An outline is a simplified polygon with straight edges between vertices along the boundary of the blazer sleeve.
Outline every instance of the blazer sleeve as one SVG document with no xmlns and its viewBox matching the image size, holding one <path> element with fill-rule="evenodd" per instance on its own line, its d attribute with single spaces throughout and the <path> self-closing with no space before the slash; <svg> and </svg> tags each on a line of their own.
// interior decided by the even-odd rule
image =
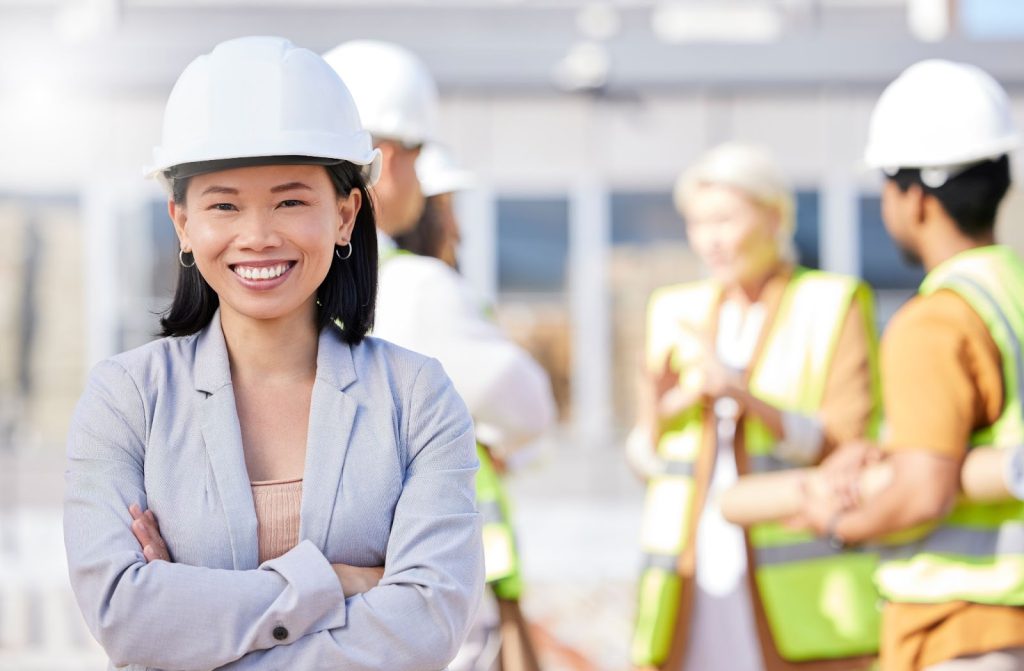
<svg viewBox="0 0 1024 671">
<path fill-rule="evenodd" d="M 406 410 L 408 462 L 403 489 L 396 508 L 386 556 L 384 577 L 377 587 L 347 600 L 347 624 L 308 635 L 291 644 L 249 654 L 224 668 L 232 671 L 278 669 L 369 671 L 420 671 L 445 668 L 458 651 L 475 614 L 485 584 L 480 520 L 475 503 L 475 474 L 478 468 L 471 418 L 437 361 L 429 360 L 418 373 Z"/>
<path fill-rule="evenodd" d="M 89 628 L 116 666 L 132 664 L 168 669 L 211 669 L 239 658 L 246 653 L 279 645 L 272 632 L 281 625 L 295 638 L 344 623 L 344 595 L 329 562 L 308 540 L 279 558 L 251 571 L 220 570 L 159 561 L 147 563 L 131 530 L 130 503 L 147 506 L 143 475 L 147 430 L 146 411 L 139 389 L 127 371 L 115 361 L 107 361 L 94 368 L 73 418 L 69 436 L 64 513 L 65 542 L 72 587 Z"/>
</svg>

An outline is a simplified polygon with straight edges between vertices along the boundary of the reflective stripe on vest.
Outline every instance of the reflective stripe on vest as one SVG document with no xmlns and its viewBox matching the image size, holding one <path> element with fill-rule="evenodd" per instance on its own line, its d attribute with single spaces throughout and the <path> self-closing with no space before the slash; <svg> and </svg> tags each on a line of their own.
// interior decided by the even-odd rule
<svg viewBox="0 0 1024 671">
<path fill-rule="evenodd" d="M 830 547 L 808 535 L 789 532 L 776 525 L 761 525 L 750 533 L 757 566 L 756 579 L 776 646 L 783 657 L 792 661 L 853 656 L 872 652 L 877 648 L 878 612 L 871 577 L 877 558 L 870 553 L 837 555 Z M 854 279 L 798 268 L 786 289 L 751 380 L 751 392 L 783 409 L 810 414 L 819 409 L 837 339 L 852 301 L 858 300 L 871 346 L 871 370 L 876 371 L 872 302 L 869 290 Z M 703 441 L 703 409 L 696 406 L 671 423 L 659 443 L 659 454 L 667 464 L 665 472 L 649 480 L 642 531 L 644 562 L 631 654 L 635 666 L 663 664 L 669 653 L 678 616 L 682 580 L 678 573 L 679 558 L 689 537 L 695 511 L 693 466 Z M 661 290 L 652 297 L 648 326 L 648 365 L 660 368 L 668 351 L 674 351 L 673 362 L 680 368 L 685 368 L 687 343 L 679 332 L 707 333 L 720 295 L 716 286 L 707 282 Z M 744 420 L 742 429 L 753 472 L 793 467 L 771 454 L 775 440 L 761 424 Z"/>
<path fill-rule="evenodd" d="M 483 520 L 483 538 L 486 582 L 491 584 L 496 594 L 502 599 L 511 600 L 520 598 L 522 587 L 520 572 L 520 564 L 514 532 L 509 521 L 507 496 L 503 485 L 486 448 L 478 444 L 477 449 L 480 466 L 476 477 L 477 491 L 477 504 Z"/>
<path fill-rule="evenodd" d="M 960 501 L 949 515 L 927 535 L 913 542 L 884 552 L 884 561 L 875 576 L 881 593 L 893 602 L 936 603 L 961 600 L 992 605 L 1024 606 L 1024 502 L 1012 501 L 990 504 L 979 504 Z M 986 445 L 1004 448 L 1024 443 L 1024 358 L 1020 341 L 1024 328 L 1024 264 L 1012 251 L 1001 245 L 969 250 L 954 257 L 932 271 L 922 284 L 921 293 L 926 295 L 942 289 L 954 291 L 964 299 L 984 321 L 1001 354 L 1004 385 L 1004 404 L 999 420 L 971 435 L 971 446 Z"/>
</svg>

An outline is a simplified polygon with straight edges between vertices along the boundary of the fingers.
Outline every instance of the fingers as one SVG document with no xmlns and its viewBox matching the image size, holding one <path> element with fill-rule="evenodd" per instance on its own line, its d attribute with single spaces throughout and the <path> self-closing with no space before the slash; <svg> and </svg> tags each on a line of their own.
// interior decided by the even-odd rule
<svg viewBox="0 0 1024 671">
<path fill-rule="evenodd" d="M 155 516 L 151 510 L 142 511 L 138 504 L 130 504 L 129 511 L 133 519 L 131 527 L 133 533 L 140 545 L 147 562 L 156 560 L 171 561 L 168 549 L 159 531 L 159 527 Z"/>
</svg>

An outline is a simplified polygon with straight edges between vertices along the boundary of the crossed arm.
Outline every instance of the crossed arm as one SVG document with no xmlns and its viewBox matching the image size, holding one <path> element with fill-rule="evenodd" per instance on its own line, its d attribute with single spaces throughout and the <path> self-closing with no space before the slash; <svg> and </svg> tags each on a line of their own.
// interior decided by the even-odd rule
<svg viewBox="0 0 1024 671">
<path fill-rule="evenodd" d="M 409 457 L 402 494 L 396 507 L 380 583 L 362 593 L 346 595 L 339 585 L 339 575 L 317 547 L 305 540 L 288 553 L 253 570 L 226 570 L 148 560 L 143 546 L 133 532 L 129 506 L 146 501 L 143 477 L 146 428 L 140 395 L 127 372 L 116 363 L 104 364 L 94 372 L 76 414 L 70 436 L 65 513 L 65 533 L 72 584 L 90 629 L 116 665 L 138 664 L 155 668 L 200 671 L 216 668 L 391 669 L 442 668 L 454 655 L 471 620 L 483 586 L 482 552 L 473 483 L 477 466 L 471 420 L 435 361 L 426 363 L 415 380 L 407 404 L 416 410 L 406 433 Z M 289 631 L 288 639 L 279 642 L 272 633 L 280 625 Z"/>
</svg>

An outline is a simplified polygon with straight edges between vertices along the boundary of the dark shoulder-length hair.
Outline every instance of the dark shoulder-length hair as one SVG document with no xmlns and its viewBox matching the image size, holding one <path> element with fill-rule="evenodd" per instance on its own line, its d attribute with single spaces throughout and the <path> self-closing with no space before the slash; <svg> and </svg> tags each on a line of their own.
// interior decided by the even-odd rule
<svg viewBox="0 0 1024 671">
<path fill-rule="evenodd" d="M 378 253 L 375 215 L 365 180 L 359 167 L 349 162 L 325 166 L 338 196 L 347 196 L 353 188 L 358 189 L 362 197 L 362 205 L 357 215 L 351 240 L 351 256 L 345 259 L 347 248 L 332 256 L 332 263 L 327 275 L 317 291 L 317 328 L 338 328 L 343 339 L 350 344 L 358 344 L 373 327 L 378 280 Z M 219 305 L 219 297 L 194 266 L 179 268 L 178 281 L 172 303 L 161 319 L 161 336 L 187 336 L 198 332 L 209 324 Z M 173 179 L 173 201 L 184 206 L 189 178 Z"/>
</svg>

